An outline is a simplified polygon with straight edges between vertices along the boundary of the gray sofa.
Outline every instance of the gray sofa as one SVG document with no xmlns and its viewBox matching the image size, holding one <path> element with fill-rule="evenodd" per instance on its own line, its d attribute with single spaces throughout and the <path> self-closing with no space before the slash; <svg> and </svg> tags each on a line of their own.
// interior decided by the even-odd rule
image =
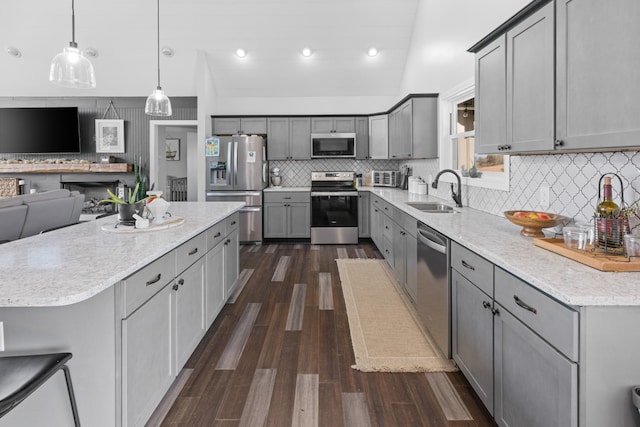
<svg viewBox="0 0 640 427">
<path fill-rule="evenodd" d="M 48 230 L 77 223 L 81 213 L 84 201 L 84 195 L 76 191 L 72 192 L 65 189 L 44 192 L 0 199 L 0 243 L 14 240 L 35 235 Z"/>
</svg>

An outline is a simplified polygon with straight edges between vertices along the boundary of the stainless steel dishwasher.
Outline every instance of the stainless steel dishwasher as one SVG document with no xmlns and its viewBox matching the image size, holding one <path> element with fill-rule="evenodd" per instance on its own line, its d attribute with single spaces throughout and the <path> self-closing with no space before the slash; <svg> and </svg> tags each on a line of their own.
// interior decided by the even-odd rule
<svg viewBox="0 0 640 427">
<path fill-rule="evenodd" d="M 418 223 L 418 264 L 417 311 L 423 325 L 429 332 L 442 353 L 447 359 L 451 357 L 450 331 L 451 327 L 450 314 L 449 252 L 450 242 L 448 238 L 422 223 Z"/>
</svg>

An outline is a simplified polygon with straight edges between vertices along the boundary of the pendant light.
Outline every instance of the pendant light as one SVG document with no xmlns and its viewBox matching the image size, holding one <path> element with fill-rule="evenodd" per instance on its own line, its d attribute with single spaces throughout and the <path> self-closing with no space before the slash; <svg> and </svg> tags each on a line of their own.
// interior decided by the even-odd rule
<svg viewBox="0 0 640 427">
<path fill-rule="evenodd" d="M 60 86 L 75 88 L 96 88 L 96 83 L 94 69 L 88 58 L 86 58 L 78 48 L 75 39 L 75 13 L 74 0 L 72 0 L 72 40 L 69 44 L 69 47 L 65 47 L 62 53 L 57 54 L 52 61 L 50 69 L 49 81 Z"/>
<path fill-rule="evenodd" d="M 157 70 L 158 82 L 157 87 L 147 99 L 145 107 L 145 114 L 156 116 L 172 116 L 172 111 L 171 104 L 169 99 L 165 94 L 160 85 L 160 32 L 159 28 L 160 24 L 159 0 L 157 0 Z"/>
</svg>

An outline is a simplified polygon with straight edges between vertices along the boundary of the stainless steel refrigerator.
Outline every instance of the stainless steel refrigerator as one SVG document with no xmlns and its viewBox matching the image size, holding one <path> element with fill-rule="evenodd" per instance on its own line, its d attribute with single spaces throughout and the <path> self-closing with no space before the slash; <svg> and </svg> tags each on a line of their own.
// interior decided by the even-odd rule
<svg viewBox="0 0 640 427">
<path fill-rule="evenodd" d="M 266 145 L 265 140 L 262 136 L 234 135 L 230 136 L 214 136 L 207 139 L 206 156 L 207 190 L 206 201 L 243 201 L 247 204 L 240 212 L 239 237 L 240 242 L 261 242 L 263 234 L 262 229 L 262 202 L 263 190 L 267 185 L 268 172 L 266 156 Z"/>
</svg>

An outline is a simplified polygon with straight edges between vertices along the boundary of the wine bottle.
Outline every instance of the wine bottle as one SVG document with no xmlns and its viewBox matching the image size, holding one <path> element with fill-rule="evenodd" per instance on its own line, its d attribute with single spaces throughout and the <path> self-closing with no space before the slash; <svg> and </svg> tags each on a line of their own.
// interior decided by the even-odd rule
<svg viewBox="0 0 640 427">
<path fill-rule="evenodd" d="M 604 181 L 603 190 L 603 201 L 598 204 L 596 212 L 597 217 L 598 241 L 607 246 L 618 246 L 618 240 L 614 234 L 618 229 L 617 222 L 619 215 L 619 207 L 612 199 L 612 194 L 611 177 L 607 176 L 602 180 Z"/>
</svg>

